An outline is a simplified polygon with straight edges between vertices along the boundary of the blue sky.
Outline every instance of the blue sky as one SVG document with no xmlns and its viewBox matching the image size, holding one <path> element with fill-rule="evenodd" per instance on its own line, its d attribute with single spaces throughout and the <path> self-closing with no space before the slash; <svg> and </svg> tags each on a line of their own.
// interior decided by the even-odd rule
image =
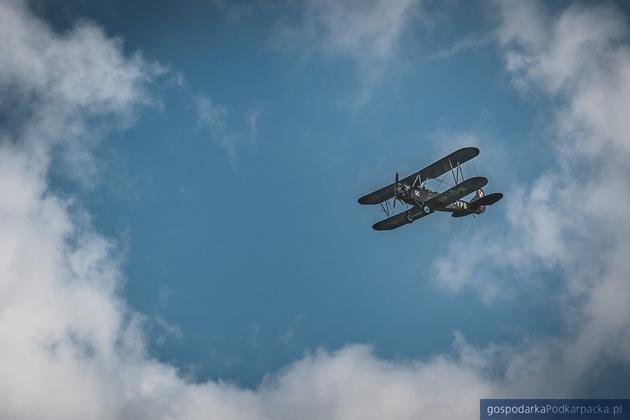
<svg viewBox="0 0 630 420">
<path fill-rule="evenodd" d="M 486 7 L 469 7 L 475 22 L 469 22 L 467 10 L 441 16 L 436 24 L 453 28 L 444 32 L 436 28 L 410 28 L 402 34 L 399 63 L 391 63 L 368 88 L 363 86 L 364 71 L 348 56 L 283 50 L 274 45 L 279 17 L 300 12 L 284 6 L 267 15 L 258 10 L 231 22 L 223 9 L 206 5 L 158 7 L 141 20 L 125 18 L 125 5 L 111 4 L 105 12 L 77 7 L 73 14 L 112 23 L 111 34 L 124 37 L 126 50 L 139 50 L 183 76 L 185 86 L 164 82 L 161 107 L 143 112 L 134 127 L 101 146 L 106 159 L 102 182 L 84 196 L 97 225 L 107 236 L 123 237 L 128 247 L 125 294 L 133 307 L 178 327 L 183 333 L 151 347 L 156 357 L 199 372 L 202 378 L 219 377 L 254 385 L 265 375 L 320 345 L 336 349 L 349 342 L 371 343 L 383 357 L 415 357 L 447 350 L 457 329 L 473 342 L 511 341 L 525 333 L 554 331 L 557 318 L 545 295 L 529 302 L 510 298 L 489 306 L 469 295 L 451 296 L 433 285 L 433 263 L 451 241 L 461 242 L 461 252 L 476 252 L 476 232 L 488 224 L 505 224 L 505 206 L 500 205 L 478 220 L 452 220 L 442 214 L 397 232 L 374 233 L 369 226 L 384 216 L 375 208 L 360 208 L 356 198 L 391 181 L 395 172 L 407 173 L 425 166 L 455 148 L 450 139 L 472 132 L 485 144 L 480 158 L 464 168 L 468 175 L 486 175 L 491 181 L 489 191 L 503 191 L 516 180 L 527 179 L 542 169 L 538 159 L 516 160 L 519 152 L 535 156 L 531 138 L 541 101 L 525 102 L 512 88 L 493 44 L 489 42 L 449 57 L 430 59 L 466 36 L 484 36 L 490 30 Z M 234 156 L 222 149 L 196 113 L 196 100 L 202 95 L 225 108 L 225 135 L 236 135 Z M 249 113 L 257 114 L 255 135 L 247 124 Z M 516 165 L 494 162 L 492 158 L 516 161 Z M 354 103 L 368 89 L 366 103 Z M 495 142 L 502 155 L 491 155 Z M 298 27 L 298 16 L 287 22 Z"/>
<path fill-rule="evenodd" d="M 600 205 L 629 187 L 623 175 L 607 185 L 600 181 L 630 170 L 624 159 L 630 144 L 620 110 L 628 102 L 628 18 L 621 4 L 430 2 L 376 0 L 369 2 L 122 2 L 6 2 L 2 6 L 8 33 L 31 33 L 5 42 L 9 58 L 0 62 L 0 85 L 6 93 L 0 109 L 17 108 L 18 122 L 0 120 L 8 162 L 33 162 L 29 169 L 16 169 L 23 191 L 44 191 L 31 200 L 42 220 L 48 220 L 47 199 L 63 221 L 42 226 L 70 226 L 45 237 L 58 238 L 53 253 L 70 278 L 41 275 L 53 284 L 78 284 L 54 291 L 64 298 L 91 286 L 106 310 L 94 310 L 93 324 L 62 315 L 49 336 L 82 353 L 114 354 L 118 372 L 140 370 L 138 390 L 159 375 L 189 401 L 191 382 L 210 389 L 228 380 L 230 393 L 260 392 L 259 418 L 274 412 L 265 401 L 269 377 L 280 399 L 297 404 L 292 377 L 306 370 L 316 379 L 328 364 L 355 360 L 378 392 L 383 383 L 396 383 L 409 364 L 418 367 L 417 386 L 448 376 L 455 372 L 442 389 L 466 388 L 461 410 L 438 412 L 437 417 L 462 418 L 481 396 L 512 392 L 509 396 L 620 396 L 630 391 L 623 378 L 630 364 L 623 337 L 629 336 L 623 233 L 630 225 L 622 211 L 609 213 Z M 479 218 L 454 219 L 440 213 L 392 232 L 373 232 L 371 225 L 385 216 L 376 208 L 358 205 L 357 198 L 392 181 L 397 170 L 404 176 L 463 146 L 478 146 L 482 154 L 463 168 L 465 176 L 488 176 L 487 192 L 503 191 L 505 198 Z M 109 416 L 152 416 L 131 398 Z M 46 71 L 23 59 L 40 47 Z M 130 336 L 139 337 L 129 354 L 117 347 Z M 164 404 L 161 391 L 148 398 Z M 15 238 L 31 238 L 27 228 Z M 103 348 L 94 337 L 108 337 Z M 203 404 L 217 397 L 209 390 Z M 108 373 L 106 383 L 121 383 Z"/>
</svg>

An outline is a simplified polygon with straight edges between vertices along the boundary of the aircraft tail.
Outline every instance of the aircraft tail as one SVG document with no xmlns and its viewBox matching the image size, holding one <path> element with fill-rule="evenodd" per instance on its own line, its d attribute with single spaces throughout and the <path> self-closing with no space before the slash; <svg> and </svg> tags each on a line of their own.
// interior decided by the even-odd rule
<svg viewBox="0 0 630 420">
<path fill-rule="evenodd" d="M 502 199 L 503 195 L 502 193 L 494 193 L 487 195 L 482 190 L 478 190 L 474 199 L 470 201 L 469 209 L 472 211 L 476 211 L 477 209 L 481 212 L 484 211 L 486 206 L 491 205 Z"/>
<path fill-rule="evenodd" d="M 485 196 L 485 191 L 481 188 L 477 190 L 476 190 L 474 198 L 471 200 L 469 208 L 471 211 L 477 214 L 481 214 L 485 212 L 486 207 L 483 202 L 486 200 L 482 200 Z"/>
<path fill-rule="evenodd" d="M 491 205 L 502 199 L 503 195 L 502 193 L 494 193 L 486 195 L 483 189 L 476 190 L 474 198 L 468 203 L 468 209 L 465 211 L 456 211 L 452 213 L 452 217 L 461 217 L 472 214 L 481 214 L 486 211 L 486 206 Z"/>
</svg>

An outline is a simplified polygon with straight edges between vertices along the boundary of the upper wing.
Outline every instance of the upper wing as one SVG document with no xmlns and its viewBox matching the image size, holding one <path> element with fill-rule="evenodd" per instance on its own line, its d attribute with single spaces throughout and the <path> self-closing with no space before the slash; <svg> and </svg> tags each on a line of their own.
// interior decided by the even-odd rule
<svg viewBox="0 0 630 420">
<path fill-rule="evenodd" d="M 474 177 L 464 181 L 433 197 L 425 202 L 426 206 L 433 210 L 440 207 L 444 207 L 458 200 L 475 191 L 484 187 L 488 181 L 486 177 Z"/>
<path fill-rule="evenodd" d="M 405 211 L 378 222 L 372 226 L 376 230 L 391 230 L 402 226 L 427 215 L 427 213 L 424 213 L 422 209 L 418 207 L 413 207 Z"/>
<path fill-rule="evenodd" d="M 412 185 L 415 179 L 419 176 L 420 182 L 430 179 L 435 179 L 458 165 L 463 163 L 475 157 L 479 154 L 479 149 L 475 147 L 467 147 L 458 150 L 441 159 L 419 171 L 416 172 L 404 178 L 400 179 L 400 182 L 408 185 Z M 394 185 L 393 183 L 358 199 L 359 204 L 377 204 L 394 197 Z"/>
</svg>

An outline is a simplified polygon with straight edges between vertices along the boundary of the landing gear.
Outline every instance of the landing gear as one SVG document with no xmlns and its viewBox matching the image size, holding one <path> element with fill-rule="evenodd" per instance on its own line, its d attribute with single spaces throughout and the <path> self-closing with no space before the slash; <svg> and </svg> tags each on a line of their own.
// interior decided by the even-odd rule
<svg viewBox="0 0 630 420">
<path fill-rule="evenodd" d="M 429 214 L 431 211 L 431 209 L 427 206 L 425 206 L 424 205 L 423 210 L 425 214 Z"/>
</svg>

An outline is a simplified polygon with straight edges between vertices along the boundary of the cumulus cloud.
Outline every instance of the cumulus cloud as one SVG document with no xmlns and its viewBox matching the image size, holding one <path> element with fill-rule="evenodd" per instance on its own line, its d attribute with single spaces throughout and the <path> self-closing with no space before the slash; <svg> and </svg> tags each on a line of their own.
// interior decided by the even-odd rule
<svg viewBox="0 0 630 420">
<path fill-rule="evenodd" d="M 531 280 L 536 270 L 557 270 L 562 278 L 563 302 L 567 316 L 566 335 L 560 338 L 561 351 L 549 344 L 536 347 L 538 355 L 547 353 L 548 387 L 578 392 L 595 366 L 603 360 L 628 366 L 630 326 L 630 267 L 622 256 L 630 254 L 627 238 L 630 233 L 630 215 L 623 210 L 628 204 L 630 131 L 622 111 L 630 106 L 630 52 L 627 16 L 612 5 L 598 6 L 572 5 L 553 16 L 540 4 L 529 2 L 499 2 L 501 23 L 497 33 L 501 50 L 515 86 L 530 99 L 539 95 L 554 99 L 550 145 L 555 157 L 555 167 L 542 175 L 530 185 L 522 185 L 507 194 L 508 232 L 489 232 L 486 246 L 464 256 L 455 249 L 435 264 L 438 282 L 453 291 L 468 287 L 478 290 L 487 302 L 512 288 L 515 281 L 527 281 L 529 287 L 542 287 Z M 541 384 L 542 378 L 533 376 L 530 382 Z"/>
<path fill-rule="evenodd" d="M 98 137 L 96 128 L 100 123 L 111 128 L 113 123 L 121 127 L 132 121 L 134 106 L 151 100 L 141 88 L 142 84 L 163 70 L 160 65 L 146 63 L 139 54 L 126 58 L 121 55 L 122 41 L 118 39 L 107 39 L 101 28 L 87 22 L 80 22 L 67 34 L 55 34 L 41 21 L 32 17 L 20 1 L 5 1 L 1 5 L 0 24 L 0 104 L 6 117 L 2 122 L 2 134 L 12 137 L 19 137 L 23 147 L 28 147 L 42 159 L 50 159 L 55 151 L 60 151 L 54 156 L 61 158 L 71 172 L 79 173 L 82 180 L 91 180 L 95 173 L 94 169 L 96 162 L 90 153 Z"/>
</svg>

